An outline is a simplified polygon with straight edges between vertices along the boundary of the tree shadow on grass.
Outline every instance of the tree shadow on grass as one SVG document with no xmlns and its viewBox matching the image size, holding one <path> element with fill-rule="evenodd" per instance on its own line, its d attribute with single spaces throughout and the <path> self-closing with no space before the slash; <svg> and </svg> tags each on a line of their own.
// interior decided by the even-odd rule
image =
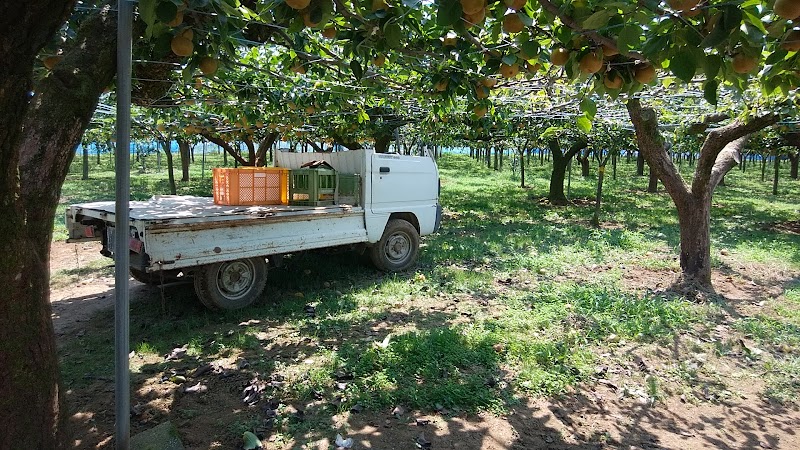
<svg viewBox="0 0 800 450">
<path fill-rule="evenodd" d="M 302 449 L 306 444 L 326 441 L 330 445 L 337 433 L 354 438 L 360 447 L 413 449 L 422 432 L 433 448 L 509 449 L 536 448 L 677 448 L 682 439 L 693 443 L 688 448 L 717 447 L 748 448 L 752 442 L 783 446 L 769 430 L 779 430 L 784 437 L 793 431 L 785 425 L 798 416 L 790 410 L 772 405 L 768 417 L 762 404 L 748 412 L 746 404 L 726 410 L 695 408 L 695 414 L 683 414 L 690 406 L 672 403 L 645 406 L 598 385 L 584 384 L 579 391 L 549 400 L 525 401 L 504 382 L 510 372 L 497 341 L 491 337 L 469 335 L 470 320 L 460 309 L 440 305 L 434 310 L 415 304 L 399 308 L 390 302 L 359 311 L 371 290 L 390 285 L 404 287 L 395 294 L 399 302 L 408 295 L 423 294 L 415 288 L 413 273 L 390 278 L 359 267 L 361 263 L 338 259 L 306 257 L 292 261 L 291 269 L 277 276 L 262 302 L 246 310 L 214 315 L 202 310 L 190 289 L 169 290 L 166 312 L 162 308 L 158 290 L 149 290 L 148 297 L 132 313 L 131 341 L 137 372 L 133 377 L 134 433 L 168 419 L 176 424 L 189 448 L 237 448 L 243 431 L 253 431 L 276 448 Z M 80 366 L 88 376 L 69 386 L 68 402 L 73 406 L 73 422 L 85 431 L 77 448 L 110 447 L 113 428 L 113 399 L 111 322 L 107 313 L 102 313 L 95 330 L 80 343 L 85 356 L 102 364 Z M 188 356 L 166 360 L 163 356 L 184 345 Z M 255 402 L 243 402 L 247 388 L 256 392 Z M 199 383 L 208 389 L 204 392 L 185 392 Z M 732 436 L 719 435 L 718 430 L 734 427 Z M 197 375 L 196 369 L 212 364 L 211 370 Z M 306 373 L 293 378 L 282 378 L 296 370 Z M 403 406 L 407 413 L 393 414 L 394 406 Z M 337 274 L 336 267 L 350 264 L 349 269 Z M 310 272 L 300 280 L 291 274 Z M 320 282 L 332 285 L 315 289 Z M 576 292 L 568 295 L 575 303 Z M 80 371 L 69 379 L 81 378 Z"/>
</svg>

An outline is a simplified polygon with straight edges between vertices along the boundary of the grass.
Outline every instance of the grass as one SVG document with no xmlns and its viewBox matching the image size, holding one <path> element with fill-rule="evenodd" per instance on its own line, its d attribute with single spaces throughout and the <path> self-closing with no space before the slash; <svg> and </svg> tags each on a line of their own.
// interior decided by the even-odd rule
<svg viewBox="0 0 800 450">
<path fill-rule="evenodd" d="M 279 376 L 286 382 L 271 388 L 269 395 L 287 402 L 324 400 L 320 415 L 357 408 L 378 409 L 399 405 L 427 411 L 503 412 L 526 396 L 555 396 L 591 379 L 605 349 L 628 343 L 664 345 L 682 333 L 720 319 L 718 307 L 699 305 L 655 289 L 636 291 L 626 288 L 625 273 L 677 271 L 678 230 L 673 205 L 665 193 L 645 194 L 646 178 L 631 177 L 634 165 L 620 164 L 618 180 L 606 179 L 601 229 L 588 226 L 593 208 L 574 206 L 554 209 L 539 202 L 545 196 L 550 168 L 533 162 L 527 172 L 529 188 L 520 189 L 511 173 L 492 171 L 463 156 L 447 155 L 439 161 L 445 218 L 441 232 L 423 239 L 424 247 L 415 273 L 381 275 L 353 254 L 310 253 L 290 256 L 284 268 L 271 271 L 264 301 L 248 309 L 217 314 L 202 310 L 190 290 L 167 290 L 167 311 L 162 311 L 159 296 L 134 306 L 131 317 L 131 341 L 136 352 L 159 361 L 138 367 L 137 382 L 181 363 L 160 359 L 175 347 L 186 346 L 193 365 L 237 357 L 249 360 L 248 375 L 268 379 Z M 796 219 L 800 202 L 800 183 L 784 179 L 780 196 L 770 195 L 771 184 L 759 182 L 756 171 L 731 173 L 715 195 L 712 222 L 713 254 L 729 249 L 728 266 L 715 259 L 717 268 L 735 271 L 737 264 L 759 263 L 777 270 L 800 270 L 800 236 L 772 231 L 769 224 Z M 86 335 L 63 344 L 62 375 L 69 389 L 87 387 L 95 376 L 111 377 L 113 355 L 109 313 L 102 313 Z M 788 286 L 776 314 L 743 318 L 734 325 L 741 334 L 773 346 L 800 347 L 800 290 L 796 282 Z M 80 181 L 77 171 L 71 172 L 63 192 L 64 203 L 110 198 L 111 172 L 93 173 L 90 182 Z M 797 401 L 798 359 L 789 357 L 770 363 L 769 395 L 788 401 Z M 164 172 L 136 175 L 131 179 L 135 199 L 165 192 Z M 572 175 L 571 198 L 592 198 L 594 179 Z M 276 422 L 280 436 L 311 432 L 313 419 L 300 424 L 288 420 Z M 665 394 L 663 382 L 654 375 L 643 382 L 649 397 L 660 400 Z M 209 178 L 180 185 L 180 193 L 209 193 Z M 249 421 L 228 424 L 236 432 L 253 427 Z M 259 323 L 238 325 L 253 318 Z"/>
</svg>

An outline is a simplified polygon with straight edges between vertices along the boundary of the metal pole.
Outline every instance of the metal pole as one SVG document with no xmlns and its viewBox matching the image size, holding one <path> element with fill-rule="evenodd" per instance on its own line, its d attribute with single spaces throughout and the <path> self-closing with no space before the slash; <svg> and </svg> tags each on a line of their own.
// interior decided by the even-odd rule
<svg viewBox="0 0 800 450">
<path fill-rule="evenodd" d="M 205 178 L 204 177 L 205 164 L 206 146 L 206 141 L 204 141 L 203 144 L 202 152 L 201 169 L 201 179 Z"/>
<path fill-rule="evenodd" d="M 117 121 L 116 185 L 115 232 L 114 252 L 115 262 L 115 436 L 116 450 L 128 450 L 130 446 L 130 382 L 129 359 L 129 209 L 130 183 L 130 149 L 131 103 L 132 31 L 133 2 L 126 0 L 118 0 L 117 67 L 117 103 L 116 107 Z"/>
</svg>

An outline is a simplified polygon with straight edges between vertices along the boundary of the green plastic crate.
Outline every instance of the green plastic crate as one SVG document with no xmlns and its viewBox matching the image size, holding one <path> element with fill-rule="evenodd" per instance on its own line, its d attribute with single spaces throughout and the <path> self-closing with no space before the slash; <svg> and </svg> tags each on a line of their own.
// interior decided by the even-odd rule
<svg viewBox="0 0 800 450">
<path fill-rule="evenodd" d="M 361 179 L 359 175 L 355 174 L 346 174 L 336 173 L 337 182 L 335 200 L 335 204 L 347 204 L 355 206 L 360 204 L 361 192 Z"/>
<path fill-rule="evenodd" d="M 335 170 L 318 168 L 316 169 L 293 169 L 290 171 L 289 204 L 296 206 L 320 206 L 333 205 L 335 202 L 336 190 L 336 174 Z"/>
</svg>

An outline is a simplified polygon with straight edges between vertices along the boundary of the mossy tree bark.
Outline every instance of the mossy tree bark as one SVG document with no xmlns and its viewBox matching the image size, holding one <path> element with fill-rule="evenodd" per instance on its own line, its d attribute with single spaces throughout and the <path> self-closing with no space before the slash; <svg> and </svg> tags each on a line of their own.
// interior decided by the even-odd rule
<svg viewBox="0 0 800 450">
<path fill-rule="evenodd" d="M 67 442 L 62 418 L 63 404 L 60 394 L 58 365 L 49 298 L 49 255 L 53 223 L 62 185 L 78 144 L 95 108 L 102 90 L 109 85 L 115 70 L 115 21 L 106 8 L 87 19 L 79 30 L 74 44 L 65 49 L 62 59 L 45 78 L 33 86 L 33 70 L 37 54 L 68 16 L 75 2 L 71 0 L 45 0 L 37 2 L 4 2 L 0 8 L 0 28 L 5 30 L 0 39 L 0 203 L 3 263 L 0 272 L 0 281 L 4 294 L 0 299 L 0 449 L 19 448 L 59 448 Z"/>
<path fill-rule="evenodd" d="M 588 147 L 583 149 L 575 155 L 575 159 L 580 163 L 581 169 L 581 176 L 585 178 L 590 177 L 590 157 L 591 151 Z"/>
<path fill-rule="evenodd" d="M 187 141 L 179 138 L 177 140 L 179 151 L 182 173 L 181 182 L 188 182 L 190 179 L 190 175 L 189 171 L 192 158 L 191 157 L 191 144 Z"/>
<path fill-rule="evenodd" d="M 654 109 L 641 106 L 639 99 L 630 99 L 626 105 L 635 129 L 639 148 L 650 166 L 664 185 L 665 189 L 672 199 L 677 209 L 680 234 L 680 264 L 684 283 L 711 289 L 710 244 L 710 212 L 713 191 L 727 172 L 738 163 L 748 135 L 777 122 L 779 116 L 771 114 L 756 117 L 747 122 L 737 120 L 709 132 L 701 147 L 691 186 L 687 185 L 670 158 L 658 129 L 658 119 Z"/>
<path fill-rule="evenodd" d="M 651 169 L 649 173 L 649 176 L 647 192 L 650 193 L 657 193 L 658 191 L 658 177 L 656 173 L 656 172 Z"/>
<path fill-rule="evenodd" d="M 551 175 L 548 199 L 552 204 L 561 205 L 567 205 L 569 202 L 564 192 L 564 181 L 568 164 L 571 159 L 589 144 L 584 138 L 579 138 L 574 142 L 566 153 L 562 151 L 560 145 L 557 140 L 553 139 L 548 141 L 548 146 L 553 159 L 553 170 Z"/>
<path fill-rule="evenodd" d="M 171 150 L 170 140 L 168 139 L 166 140 L 162 140 L 161 143 L 167 162 L 168 178 L 168 184 L 171 195 L 176 195 L 177 193 L 175 178 L 174 173 L 174 167 L 173 156 Z"/>
</svg>

